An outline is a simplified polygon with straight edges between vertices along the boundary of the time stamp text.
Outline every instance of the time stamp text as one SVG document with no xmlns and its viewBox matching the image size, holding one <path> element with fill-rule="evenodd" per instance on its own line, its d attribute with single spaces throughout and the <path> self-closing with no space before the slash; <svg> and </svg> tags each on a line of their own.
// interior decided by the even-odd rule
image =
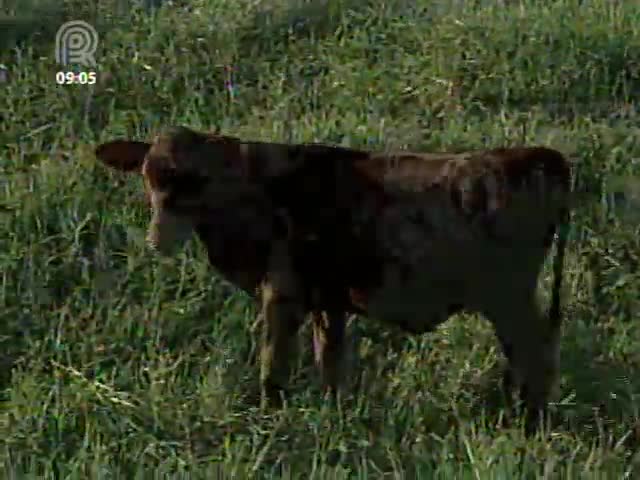
<svg viewBox="0 0 640 480">
<path fill-rule="evenodd" d="M 57 84 L 62 85 L 92 85 L 97 83 L 97 72 L 93 71 L 82 71 L 78 72 L 68 71 L 58 71 L 55 75 L 55 80 Z"/>
</svg>

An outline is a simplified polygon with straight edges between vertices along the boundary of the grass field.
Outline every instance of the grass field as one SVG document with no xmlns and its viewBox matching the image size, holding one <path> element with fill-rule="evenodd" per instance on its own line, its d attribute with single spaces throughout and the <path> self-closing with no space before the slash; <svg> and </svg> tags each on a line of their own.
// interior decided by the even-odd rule
<svg viewBox="0 0 640 480">
<path fill-rule="evenodd" d="M 153 478 L 212 478 L 218 472 L 234 478 L 539 478 L 630 478 L 640 473 L 640 240 L 638 223 L 640 150 L 635 99 L 640 93 L 640 7 L 635 2 L 589 1 L 332 1 L 307 4 L 282 1 L 200 0 L 167 3 L 155 13 L 128 6 L 126 1 L 101 1 L 96 8 L 76 0 L 56 3 L 15 2 L 1 11 L 0 58 L 8 77 L 0 86 L 0 454 L 6 478 Z M 526 440 L 517 425 L 503 426 L 498 381 L 503 360 L 489 325 L 481 318 L 459 315 L 430 336 L 402 339 L 397 332 L 362 318 L 353 328 L 359 351 L 353 363 L 360 387 L 348 390 L 338 408 L 323 403 L 318 394 L 318 382 L 307 347 L 292 382 L 292 396 L 285 410 L 263 414 L 253 405 L 256 370 L 247 364 L 253 306 L 246 296 L 234 291 L 208 267 L 202 245 L 193 242 L 173 260 L 158 260 L 142 244 L 148 213 L 141 199 L 141 181 L 116 175 L 97 164 L 91 152 L 98 142 L 121 136 L 147 138 L 167 124 L 184 124 L 254 139 L 329 142 L 362 147 L 449 150 L 528 143 L 555 146 L 577 162 L 577 183 L 593 192 L 594 201 L 576 212 L 565 279 L 566 320 L 562 348 L 562 376 L 553 409 L 553 431 Z M 57 85 L 54 40 L 57 27 L 70 18 L 87 20 L 100 32 L 97 85 Z M 233 67 L 234 95 L 225 87 L 226 67 Z M 547 292 L 548 271 L 540 290 Z M 309 346 L 309 331 L 300 338 Z"/>
</svg>

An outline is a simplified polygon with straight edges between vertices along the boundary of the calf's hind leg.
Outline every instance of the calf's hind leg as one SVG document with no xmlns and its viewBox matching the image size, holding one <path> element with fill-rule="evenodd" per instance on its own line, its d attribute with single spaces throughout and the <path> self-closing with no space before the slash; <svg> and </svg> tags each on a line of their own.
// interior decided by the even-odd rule
<svg viewBox="0 0 640 480">
<path fill-rule="evenodd" d="M 509 375 L 519 388 L 521 397 L 527 410 L 525 424 L 528 435 L 533 433 L 547 410 L 547 402 L 554 386 L 559 368 L 559 332 L 552 329 L 547 317 L 541 312 L 534 295 L 525 301 L 515 302 L 513 296 L 509 301 L 498 308 L 493 308 L 491 318 L 509 361 Z"/>
</svg>

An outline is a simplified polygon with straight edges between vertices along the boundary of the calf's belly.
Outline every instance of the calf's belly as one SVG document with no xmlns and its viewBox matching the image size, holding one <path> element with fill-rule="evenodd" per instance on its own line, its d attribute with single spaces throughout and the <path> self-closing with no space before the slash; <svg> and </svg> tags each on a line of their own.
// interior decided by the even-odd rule
<svg viewBox="0 0 640 480">
<path fill-rule="evenodd" d="M 403 275 L 398 268 L 389 267 L 385 273 L 384 281 L 380 287 L 366 292 L 352 290 L 351 295 L 353 304 L 360 306 L 368 317 L 399 327 L 411 333 L 419 334 L 431 331 L 450 317 L 464 308 L 464 303 L 461 293 L 456 287 L 446 280 L 438 281 L 426 267 L 419 271 Z"/>
</svg>

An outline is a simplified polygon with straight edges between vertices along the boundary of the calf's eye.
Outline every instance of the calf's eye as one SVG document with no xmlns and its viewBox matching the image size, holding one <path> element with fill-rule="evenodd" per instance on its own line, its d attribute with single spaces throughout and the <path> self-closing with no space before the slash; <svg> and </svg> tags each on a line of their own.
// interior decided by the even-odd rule
<svg viewBox="0 0 640 480">
<path fill-rule="evenodd" d="M 177 195 L 193 196 L 201 193 L 209 182 L 208 178 L 201 176 L 201 175 L 185 173 L 186 174 L 177 174 L 171 179 L 170 186 L 170 190 Z"/>
</svg>

